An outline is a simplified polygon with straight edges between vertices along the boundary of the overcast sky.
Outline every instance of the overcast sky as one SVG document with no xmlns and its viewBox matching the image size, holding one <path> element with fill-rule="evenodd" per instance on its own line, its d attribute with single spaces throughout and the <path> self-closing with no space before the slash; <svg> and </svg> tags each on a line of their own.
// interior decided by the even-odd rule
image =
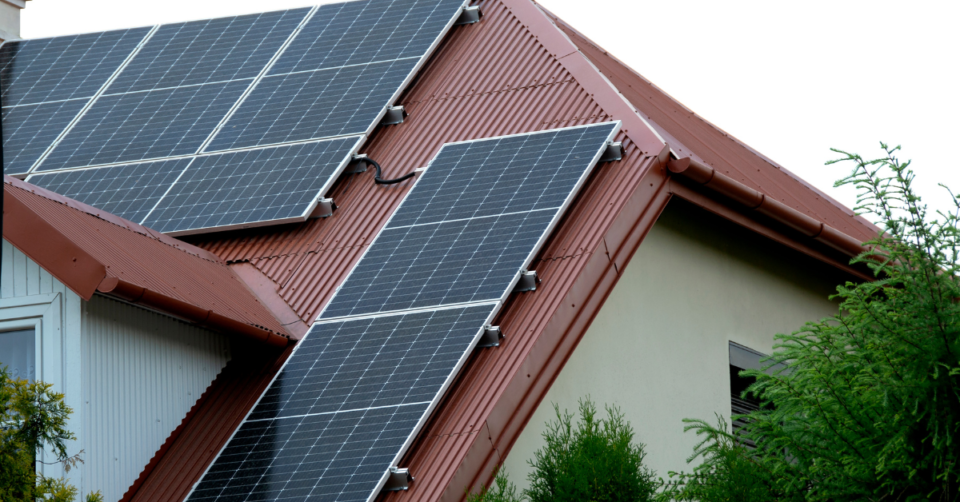
<svg viewBox="0 0 960 502">
<path fill-rule="evenodd" d="M 822 165 L 833 157 L 830 146 L 877 157 L 881 140 L 903 146 L 902 157 L 913 159 L 920 190 L 933 207 L 946 208 L 948 199 L 935 184 L 944 183 L 960 192 L 960 162 L 950 153 L 960 134 L 960 78 L 960 29 L 960 1 L 809 1 L 803 2 L 674 0 L 653 2 L 641 0 L 542 0 L 542 4 L 694 111 L 851 207 L 854 201 L 852 191 L 833 189 L 833 182 L 848 169 Z M 33 38 L 207 18 L 332 2 L 305 0 L 32 0 L 22 15 L 22 37 Z"/>
</svg>

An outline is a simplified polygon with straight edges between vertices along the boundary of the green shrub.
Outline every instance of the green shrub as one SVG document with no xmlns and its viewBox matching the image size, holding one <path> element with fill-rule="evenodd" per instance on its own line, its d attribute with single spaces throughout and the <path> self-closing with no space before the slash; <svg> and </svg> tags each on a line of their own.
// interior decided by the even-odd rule
<svg viewBox="0 0 960 502">
<path fill-rule="evenodd" d="M 778 335 L 771 363 L 784 363 L 789 369 L 775 372 L 749 371 L 742 373 L 757 380 L 747 391 L 760 399 L 766 407 L 747 416 L 749 425 L 743 434 L 758 446 L 754 451 L 738 446 L 723 424 L 716 426 L 693 420 L 688 428 L 706 437 L 694 454 L 704 461 L 693 473 L 679 474 L 663 496 L 679 500 L 751 500 L 841 502 L 868 501 L 960 501 L 960 204 L 934 217 L 912 189 L 913 172 L 894 155 L 898 149 L 883 145 L 885 156 L 869 161 L 848 153 L 842 160 L 855 163 L 853 174 L 838 184 L 855 184 L 860 190 L 857 210 L 879 220 L 884 233 L 869 243 L 870 248 L 852 261 L 870 267 L 877 280 L 840 286 L 834 298 L 841 302 L 836 316 L 808 324 L 792 335 Z M 755 475 L 757 492 L 737 493 L 738 483 Z"/>
<path fill-rule="evenodd" d="M 0 501 L 6 502 L 44 499 L 53 502 L 71 502 L 76 499 L 77 490 L 62 479 L 44 477 L 35 471 L 35 457 L 45 449 L 54 453 L 57 463 L 62 463 L 66 472 L 82 461 L 79 454 L 72 456 L 67 455 L 66 442 L 76 438 L 65 427 L 72 410 L 63 402 L 63 394 L 52 392 L 52 385 L 42 382 L 30 382 L 20 379 L 12 379 L 5 367 L 0 366 Z M 98 491 L 85 497 L 87 502 L 102 502 L 102 497 Z"/>
</svg>

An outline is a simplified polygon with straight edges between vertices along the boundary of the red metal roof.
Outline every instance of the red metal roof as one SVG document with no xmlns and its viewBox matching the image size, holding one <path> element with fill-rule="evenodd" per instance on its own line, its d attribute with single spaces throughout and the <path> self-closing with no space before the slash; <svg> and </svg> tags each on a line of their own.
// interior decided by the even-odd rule
<svg viewBox="0 0 960 502">
<path fill-rule="evenodd" d="M 239 334 L 285 346 L 289 337 L 287 331 L 223 261 L 210 253 L 131 222 L 103 212 L 11 177 L 4 176 L 4 238 L 86 300 L 96 292 L 114 295 L 231 334 Z"/>
<path fill-rule="evenodd" d="M 665 167 L 669 151 L 653 131 L 657 130 L 680 155 L 692 153 L 747 185 L 768 191 L 786 204 L 860 238 L 872 235 L 873 229 L 840 206 L 691 113 L 653 86 L 647 86 L 645 102 L 631 96 L 626 73 L 614 80 L 613 63 L 572 43 L 585 44 L 574 32 L 563 33 L 531 0 L 486 0 L 481 23 L 456 27 L 400 102 L 410 115 L 403 124 L 378 129 L 364 151 L 386 167 L 384 177 L 393 177 L 427 164 L 443 143 L 619 119 L 623 122 L 624 160 L 598 167 L 533 265 L 543 281 L 536 291 L 512 296 L 497 321 L 509 338 L 500 348 L 476 351 L 402 462 L 417 477 L 410 490 L 382 495 L 380 500 L 461 500 L 467 488 L 488 482 L 610 292 L 641 241 L 671 197 L 672 188 Z M 195 244 L 231 262 L 250 262 L 274 282 L 278 293 L 307 324 L 313 320 L 409 189 L 409 182 L 387 187 L 375 185 L 369 172 L 343 175 L 331 192 L 339 208 L 332 217 L 294 225 L 188 238 Z M 143 478 L 139 489 L 124 500 L 142 501 L 181 500 L 202 474 L 210 458 L 206 453 L 220 449 L 253 402 L 248 397 L 259 393 L 259 388 L 223 394 L 222 401 L 205 401 Z M 831 257 L 801 246 L 807 253 L 839 266 Z M 217 429 L 214 439 L 195 444 L 193 439 Z M 767 235 L 788 242 L 790 235 L 773 229 Z"/>
</svg>

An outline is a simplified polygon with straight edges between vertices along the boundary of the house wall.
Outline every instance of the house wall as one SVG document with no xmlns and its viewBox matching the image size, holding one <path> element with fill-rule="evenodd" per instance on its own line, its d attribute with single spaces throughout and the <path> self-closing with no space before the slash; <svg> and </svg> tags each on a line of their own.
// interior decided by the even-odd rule
<svg viewBox="0 0 960 502">
<path fill-rule="evenodd" d="M 75 410 L 80 410 L 82 401 L 80 380 L 81 370 L 79 357 L 81 333 L 81 298 L 4 239 L 0 253 L 2 268 L 0 275 L 0 331 L 11 331 L 23 329 L 33 329 L 36 334 L 36 378 L 53 385 L 53 391 L 65 394 L 64 403 Z M 67 424 L 68 429 L 74 432 L 77 439 L 67 443 L 68 454 L 73 455 L 81 451 L 83 442 L 82 419 L 79 413 L 73 413 Z M 74 484 L 79 484 L 82 469 L 75 469 L 65 474 L 59 464 L 49 465 L 38 463 L 37 469 L 45 475 L 56 477 L 65 476 Z M 53 459 L 49 456 L 41 456 L 39 460 L 48 462 Z"/>
<path fill-rule="evenodd" d="M 517 486 L 527 487 L 528 461 L 543 444 L 544 424 L 555 417 L 553 404 L 576 414 L 579 399 L 589 395 L 604 416 L 604 404 L 618 405 L 634 428 L 637 440 L 646 444 L 646 464 L 666 479 L 668 471 L 690 470 L 686 461 L 698 439 L 693 433 L 683 433 L 683 418 L 700 418 L 714 423 L 716 414 L 731 417 L 728 343 L 733 341 L 769 355 L 773 348 L 773 334 L 794 332 L 806 322 L 834 314 L 838 307 L 827 298 L 844 279 L 831 269 L 680 200 L 673 200 L 638 250 L 605 304 L 505 459 L 505 469 Z"/>
<path fill-rule="evenodd" d="M 36 333 L 37 379 L 53 384 L 53 390 L 65 394 L 65 403 L 74 410 L 66 427 L 78 438 L 68 443 L 68 455 L 74 455 L 82 451 L 83 464 L 65 474 L 59 464 L 38 464 L 37 468 L 47 476 L 64 476 L 83 493 L 100 490 L 106 501 L 119 500 L 159 448 L 230 359 L 230 345 L 227 337 L 144 309 L 99 296 L 86 302 L 37 264 L 7 242 L 3 241 L 0 280 L 0 332 L 34 328 Z M 42 461 L 51 462 L 53 457 L 47 456 Z"/>
<path fill-rule="evenodd" d="M 84 491 L 101 490 L 106 501 L 119 500 L 173 430 L 178 427 L 192 406 L 230 359 L 230 347 L 227 337 L 144 309 L 100 296 L 95 296 L 83 305 L 82 377 L 83 393 L 83 431 L 85 456 Z"/>
</svg>

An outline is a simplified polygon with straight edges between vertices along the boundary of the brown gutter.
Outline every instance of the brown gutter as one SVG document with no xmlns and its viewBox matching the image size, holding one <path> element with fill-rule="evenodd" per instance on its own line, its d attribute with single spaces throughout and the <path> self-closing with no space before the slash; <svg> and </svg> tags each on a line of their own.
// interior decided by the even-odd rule
<svg viewBox="0 0 960 502">
<path fill-rule="evenodd" d="M 255 340 L 279 347 L 285 347 L 290 340 L 263 328 L 247 324 L 225 317 L 210 310 L 206 310 L 182 301 L 162 295 L 112 276 L 104 278 L 96 289 L 101 293 L 110 295 L 130 303 L 141 305 L 168 313 L 186 320 L 221 332 L 241 334 Z"/>
<path fill-rule="evenodd" d="M 793 229 L 810 238 L 827 245 L 849 256 L 856 256 L 866 250 L 860 241 L 830 226 L 741 183 L 689 157 L 681 159 L 671 159 L 668 163 L 668 169 L 670 173 L 681 175 L 687 179 L 732 199 Z"/>
</svg>

